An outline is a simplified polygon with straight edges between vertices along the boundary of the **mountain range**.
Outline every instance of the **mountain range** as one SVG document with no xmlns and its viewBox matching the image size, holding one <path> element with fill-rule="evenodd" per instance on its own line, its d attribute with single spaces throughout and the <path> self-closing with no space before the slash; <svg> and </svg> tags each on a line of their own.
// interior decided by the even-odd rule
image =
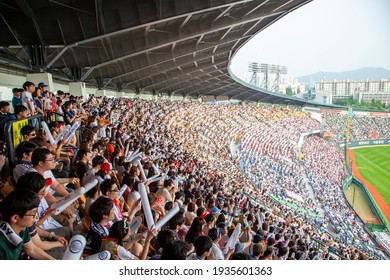
<svg viewBox="0 0 390 280">
<path fill-rule="evenodd" d="M 376 67 L 366 67 L 361 69 L 339 72 L 319 72 L 309 75 L 297 77 L 299 83 L 309 83 L 311 77 L 311 83 L 318 82 L 322 79 L 329 81 L 338 80 L 340 81 L 349 79 L 350 80 L 364 80 L 371 79 L 371 80 L 390 79 L 390 70 L 384 68 Z"/>
</svg>

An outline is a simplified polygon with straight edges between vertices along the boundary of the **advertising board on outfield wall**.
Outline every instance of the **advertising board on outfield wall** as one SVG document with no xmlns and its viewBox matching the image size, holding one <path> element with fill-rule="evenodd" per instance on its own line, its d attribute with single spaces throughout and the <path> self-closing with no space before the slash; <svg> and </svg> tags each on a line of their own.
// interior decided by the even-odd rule
<svg viewBox="0 0 390 280">
<path fill-rule="evenodd" d="M 378 140 L 369 140 L 363 141 L 349 142 L 347 143 L 347 147 L 356 147 L 361 146 L 378 145 L 390 145 L 390 139 L 380 139 Z M 345 143 L 338 143 L 339 147 L 345 147 Z"/>
<path fill-rule="evenodd" d="M 359 110 L 354 108 L 353 115 L 360 116 L 380 117 L 390 117 L 390 113 L 382 112 L 374 112 L 360 111 L 356 111 Z M 321 113 L 336 114 L 340 114 L 344 115 L 348 113 L 348 110 L 332 109 L 320 109 L 319 112 Z"/>
</svg>

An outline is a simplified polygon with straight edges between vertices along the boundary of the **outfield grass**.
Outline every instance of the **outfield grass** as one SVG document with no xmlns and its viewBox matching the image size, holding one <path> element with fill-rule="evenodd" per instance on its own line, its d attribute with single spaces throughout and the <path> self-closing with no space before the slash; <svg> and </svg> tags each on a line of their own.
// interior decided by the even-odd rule
<svg viewBox="0 0 390 280">
<path fill-rule="evenodd" d="M 355 155 L 355 162 L 358 169 L 360 173 L 364 178 L 366 180 L 374 186 L 382 197 L 388 206 L 390 207 L 390 146 L 381 146 L 377 147 L 359 148 L 352 149 Z"/>
</svg>

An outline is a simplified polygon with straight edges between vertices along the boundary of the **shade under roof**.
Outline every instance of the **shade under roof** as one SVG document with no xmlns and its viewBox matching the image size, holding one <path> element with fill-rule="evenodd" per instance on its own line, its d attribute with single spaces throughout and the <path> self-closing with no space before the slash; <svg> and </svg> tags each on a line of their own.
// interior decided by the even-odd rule
<svg viewBox="0 0 390 280">
<path fill-rule="evenodd" d="M 120 91 L 152 92 L 154 94 L 164 94 L 196 97 L 209 96 L 223 96 L 236 99 L 301 105 L 308 102 L 301 99 L 293 98 L 248 86 L 231 75 L 228 68 L 231 59 L 240 48 L 256 34 L 295 9 L 311 1 L 309 0 L 207 0 L 118 0 L 112 1 L 92 0 L 0 0 L 0 32 L 1 36 L 0 63 L 39 72 L 46 71 L 52 73 L 55 77 L 70 81 L 82 81 L 102 89 L 112 89 Z"/>
</svg>

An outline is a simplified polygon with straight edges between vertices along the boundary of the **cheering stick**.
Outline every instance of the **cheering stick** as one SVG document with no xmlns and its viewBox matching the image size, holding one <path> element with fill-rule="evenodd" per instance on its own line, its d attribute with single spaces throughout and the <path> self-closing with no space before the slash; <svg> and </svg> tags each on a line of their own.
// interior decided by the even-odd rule
<svg viewBox="0 0 390 280">
<path fill-rule="evenodd" d="M 146 178 L 145 172 L 141 163 L 139 159 L 137 159 L 136 162 L 140 170 L 142 179 L 145 183 L 147 180 L 147 176 Z"/>
<path fill-rule="evenodd" d="M 141 157 L 142 152 L 137 152 L 136 154 L 136 152 L 132 154 L 131 157 L 128 158 L 128 162 L 133 162 L 136 158 Z"/>
<path fill-rule="evenodd" d="M 154 164 L 152 164 L 152 166 L 156 174 L 159 175 L 160 174 L 158 169 L 156 165 Z"/>
<path fill-rule="evenodd" d="M 132 155 L 134 152 L 135 151 L 128 151 L 128 153 L 125 158 L 128 163 L 129 160 L 127 159 L 130 159 Z"/>
<path fill-rule="evenodd" d="M 54 144 L 57 144 L 62 138 L 69 130 L 71 127 L 70 125 L 66 125 L 64 129 L 62 130 L 60 134 L 58 134 L 58 135 L 54 141 Z"/>
<path fill-rule="evenodd" d="M 51 204 L 50 208 L 51 210 L 55 209 L 55 210 L 54 214 L 57 215 L 59 214 L 65 209 L 69 206 L 75 201 L 83 194 L 85 193 L 85 188 L 83 187 L 81 187 L 63 197 L 59 200 L 52 204 Z"/>
<path fill-rule="evenodd" d="M 80 124 L 77 122 L 75 122 L 69 130 L 65 137 L 64 138 L 65 142 L 69 142 L 71 138 L 75 132 L 78 128 Z"/>
<path fill-rule="evenodd" d="M 173 180 L 174 183 L 176 188 L 178 188 L 178 183 L 186 178 L 183 177 L 181 178 L 180 178 Z"/>
<path fill-rule="evenodd" d="M 104 250 L 100 252 L 86 257 L 85 256 L 84 260 L 110 260 L 111 256 L 111 254 L 108 250 Z"/>
<path fill-rule="evenodd" d="M 118 193 L 117 199 L 119 199 L 121 197 L 128 187 L 125 183 L 121 188 Z"/>
<path fill-rule="evenodd" d="M 151 183 L 162 180 L 163 181 L 164 181 L 166 177 L 164 174 L 163 176 L 157 177 L 153 176 L 153 177 L 147 179 L 148 182 Z"/>
<path fill-rule="evenodd" d="M 236 243 L 237 243 L 239 236 L 241 232 L 241 225 L 242 224 L 238 223 L 235 228 L 226 245 L 223 253 L 226 255 L 227 254 L 229 250 L 234 248 Z"/>
<path fill-rule="evenodd" d="M 42 121 L 41 124 L 42 127 L 45 132 L 45 133 L 48 137 L 50 144 L 52 144 L 52 146 L 55 142 L 55 141 L 46 122 L 44 121 Z"/>
<path fill-rule="evenodd" d="M 161 229 L 168 221 L 180 211 L 180 207 L 177 205 L 174 207 L 164 216 L 156 223 L 155 227 L 157 231 Z"/>
<path fill-rule="evenodd" d="M 129 229 L 130 231 L 135 233 L 137 232 L 139 228 L 142 223 L 142 218 L 138 216 L 134 218 L 130 221 L 129 225 Z"/>
<path fill-rule="evenodd" d="M 156 160 L 164 157 L 165 156 L 161 154 L 153 158 L 153 162 L 154 161 Z"/>
<path fill-rule="evenodd" d="M 159 174 L 155 175 L 147 179 L 147 182 L 152 182 L 150 181 L 156 178 L 159 177 Z"/>
<path fill-rule="evenodd" d="M 127 158 L 129 151 L 129 147 L 130 143 L 127 143 L 124 155 L 125 155 L 125 158 Z"/>
<path fill-rule="evenodd" d="M 149 231 L 150 230 L 154 224 L 154 219 L 153 219 L 149 201 L 146 190 L 145 186 L 143 183 L 139 183 L 138 186 L 138 190 L 141 196 L 141 201 L 143 209 L 145 216 L 146 221 L 148 226 Z"/>
<path fill-rule="evenodd" d="M 85 193 L 92 189 L 94 187 L 98 184 L 98 180 L 96 179 L 94 179 L 84 185 L 83 187 L 85 188 Z"/>
<path fill-rule="evenodd" d="M 260 228 L 262 224 L 261 223 L 260 215 L 258 211 L 256 214 L 256 215 L 258 226 L 258 230 Z"/>
<path fill-rule="evenodd" d="M 233 216 L 230 216 L 228 220 L 228 226 L 230 227 L 233 221 Z"/>
<path fill-rule="evenodd" d="M 80 235 L 75 235 L 70 239 L 69 244 L 63 256 L 63 260 L 78 260 L 80 259 L 83 252 L 84 248 L 86 244 L 86 240 L 84 236 Z"/>
<path fill-rule="evenodd" d="M 138 153 L 139 153 L 139 149 L 140 151 L 139 147 L 137 150 L 133 151 L 132 156 L 132 157 Z M 130 156 L 129 157 L 130 159 Z"/>
</svg>

